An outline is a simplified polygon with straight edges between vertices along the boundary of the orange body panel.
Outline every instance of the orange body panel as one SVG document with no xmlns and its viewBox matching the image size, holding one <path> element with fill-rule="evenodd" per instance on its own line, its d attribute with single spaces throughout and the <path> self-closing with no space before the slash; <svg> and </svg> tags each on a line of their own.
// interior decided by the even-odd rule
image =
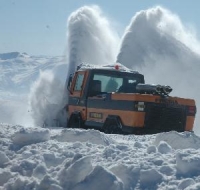
<svg viewBox="0 0 200 190">
<path fill-rule="evenodd" d="M 195 118 L 194 116 L 187 116 L 186 125 L 186 126 L 185 130 L 188 131 L 192 131 L 193 130 L 193 126 Z"/>
<path fill-rule="evenodd" d="M 146 102 L 144 101 L 149 102 L 155 102 L 155 99 L 156 97 L 159 98 L 159 96 L 146 95 L 136 94 L 132 95 L 134 94 L 120 93 L 113 93 L 112 96 L 112 100 L 118 100 L 133 101 L 141 101 Z"/>
<path fill-rule="evenodd" d="M 112 96 L 112 100 L 118 100 L 133 101 L 150 102 L 155 102 L 155 103 L 159 101 L 161 98 L 162 100 L 161 96 L 152 95 L 146 94 L 136 94 L 132 95 L 134 94 L 118 93 L 113 93 Z M 195 101 L 191 99 L 187 99 L 176 97 L 169 97 L 168 100 L 175 101 L 179 104 L 182 105 L 191 106 L 195 106 Z"/>
<path fill-rule="evenodd" d="M 104 109 L 88 108 L 87 112 L 87 116 L 88 120 L 92 121 L 101 122 L 99 123 L 104 123 L 104 122 L 108 116 L 109 115 L 117 115 L 121 118 L 122 124 L 128 126 L 132 127 L 133 126 L 142 127 L 144 126 L 144 122 L 145 112 L 126 111 L 120 110 Z M 94 118 L 90 118 L 89 113 L 90 115 L 90 112 L 102 113 L 103 114 L 103 118 L 101 119 Z"/>
</svg>

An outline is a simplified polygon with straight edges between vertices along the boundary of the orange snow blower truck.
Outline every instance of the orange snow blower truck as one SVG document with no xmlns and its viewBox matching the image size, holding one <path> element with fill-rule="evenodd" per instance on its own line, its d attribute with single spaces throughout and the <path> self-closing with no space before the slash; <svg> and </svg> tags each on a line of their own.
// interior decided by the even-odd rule
<svg viewBox="0 0 200 190">
<path fill-rule="evenodd" d="M 128 69 L 124 69 L 122 65 L 118 65 L 114 66 L 97 68 L 87 67 L 80 68 L 69 78 L 68 89 L 70 94 L 67 108 L 68 114 L 68 127 L 75 128 L 94 128 L 106 133 L 129 134 L 150 134 L 174 130 L 179 132 L 188 131 L 192 131 L 196 112 L 195 100 L 191 99 L 187 99 L 178 97 L 172 97 L 168 95 L 173 89 L 169 86 L 145 84 L 144 76 L 136 71 L 132 71 Z"/>
</svg>

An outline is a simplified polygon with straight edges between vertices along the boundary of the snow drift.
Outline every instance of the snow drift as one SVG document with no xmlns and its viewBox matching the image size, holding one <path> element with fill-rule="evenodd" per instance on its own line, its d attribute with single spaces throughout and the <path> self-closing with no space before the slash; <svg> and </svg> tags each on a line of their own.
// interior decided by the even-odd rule
<svg viewBox="0 0 200 190">
<path fill-rule="evenodd" d="M 0 125 L 0 189 L 34 189 L 38 190 L 42 189 L 67 190 L 84 190 L 88 189 L 95 190 L 107 189 L 112 190 L 128 190 L 133 189 L 137 190 L 146 189 L 199 189 L 200 185 L 200 158 L 200 138 L 193 134 L 172 132 L 155 135 L 138 136 L 130 135 L 125 136 L 121 135 L 109 135 L 93 130 L 67 129 L 45 129 L 33 127 L 12 126 L 6 125 Z M 175 149 L 173 143 L 175 139 L 183 139 L 176 142 Z"/>
</svg>

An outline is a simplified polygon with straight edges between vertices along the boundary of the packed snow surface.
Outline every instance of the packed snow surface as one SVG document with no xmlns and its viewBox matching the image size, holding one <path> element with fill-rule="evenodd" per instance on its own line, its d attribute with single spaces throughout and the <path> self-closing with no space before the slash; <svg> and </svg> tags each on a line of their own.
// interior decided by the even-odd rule
<svg viewBox="0 0 200 190">
<path fill-rule="evenodd" d="M 65 129 L 53 128 L 49 129 L 43 128 L 15 126 L 1 124 L 0 137 L 0 189 L 14 190 L 15 189 L 31 189 L 42 190 L 46 189 L 59 190 L 98 190 L 107 189 L 111 190 L 154 189 L 169 189 L 173 190 L 178 189 L 196 190 L 200 189 L 200 137 L 188 132 L 182 133 L 172 132 L 141 136 L 129 135 L 125 136 L 121 135 L 108 135 L 95 130 Z"/>
</svg>

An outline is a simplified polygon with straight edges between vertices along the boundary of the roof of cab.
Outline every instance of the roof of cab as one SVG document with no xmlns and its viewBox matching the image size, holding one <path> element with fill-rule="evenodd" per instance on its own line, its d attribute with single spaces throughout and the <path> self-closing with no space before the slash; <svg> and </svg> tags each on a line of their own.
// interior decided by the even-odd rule
<svg viewBox="0 0 200 190">
<path fill-rule="evenodd" d="M 117 64 L 103 65 L 99 66 L 95 65 L 83 64 L 79 64 L 81 65 L 77 66 L 77 71 L 93 70 L 108 70 L 120 72 L 125 72 L 130 73 L 141 74 L 137 71 L 134 71 L 130 69 L 129 69 L 123 65 L 119 63 L 115 63 Z"/>
</svg>

